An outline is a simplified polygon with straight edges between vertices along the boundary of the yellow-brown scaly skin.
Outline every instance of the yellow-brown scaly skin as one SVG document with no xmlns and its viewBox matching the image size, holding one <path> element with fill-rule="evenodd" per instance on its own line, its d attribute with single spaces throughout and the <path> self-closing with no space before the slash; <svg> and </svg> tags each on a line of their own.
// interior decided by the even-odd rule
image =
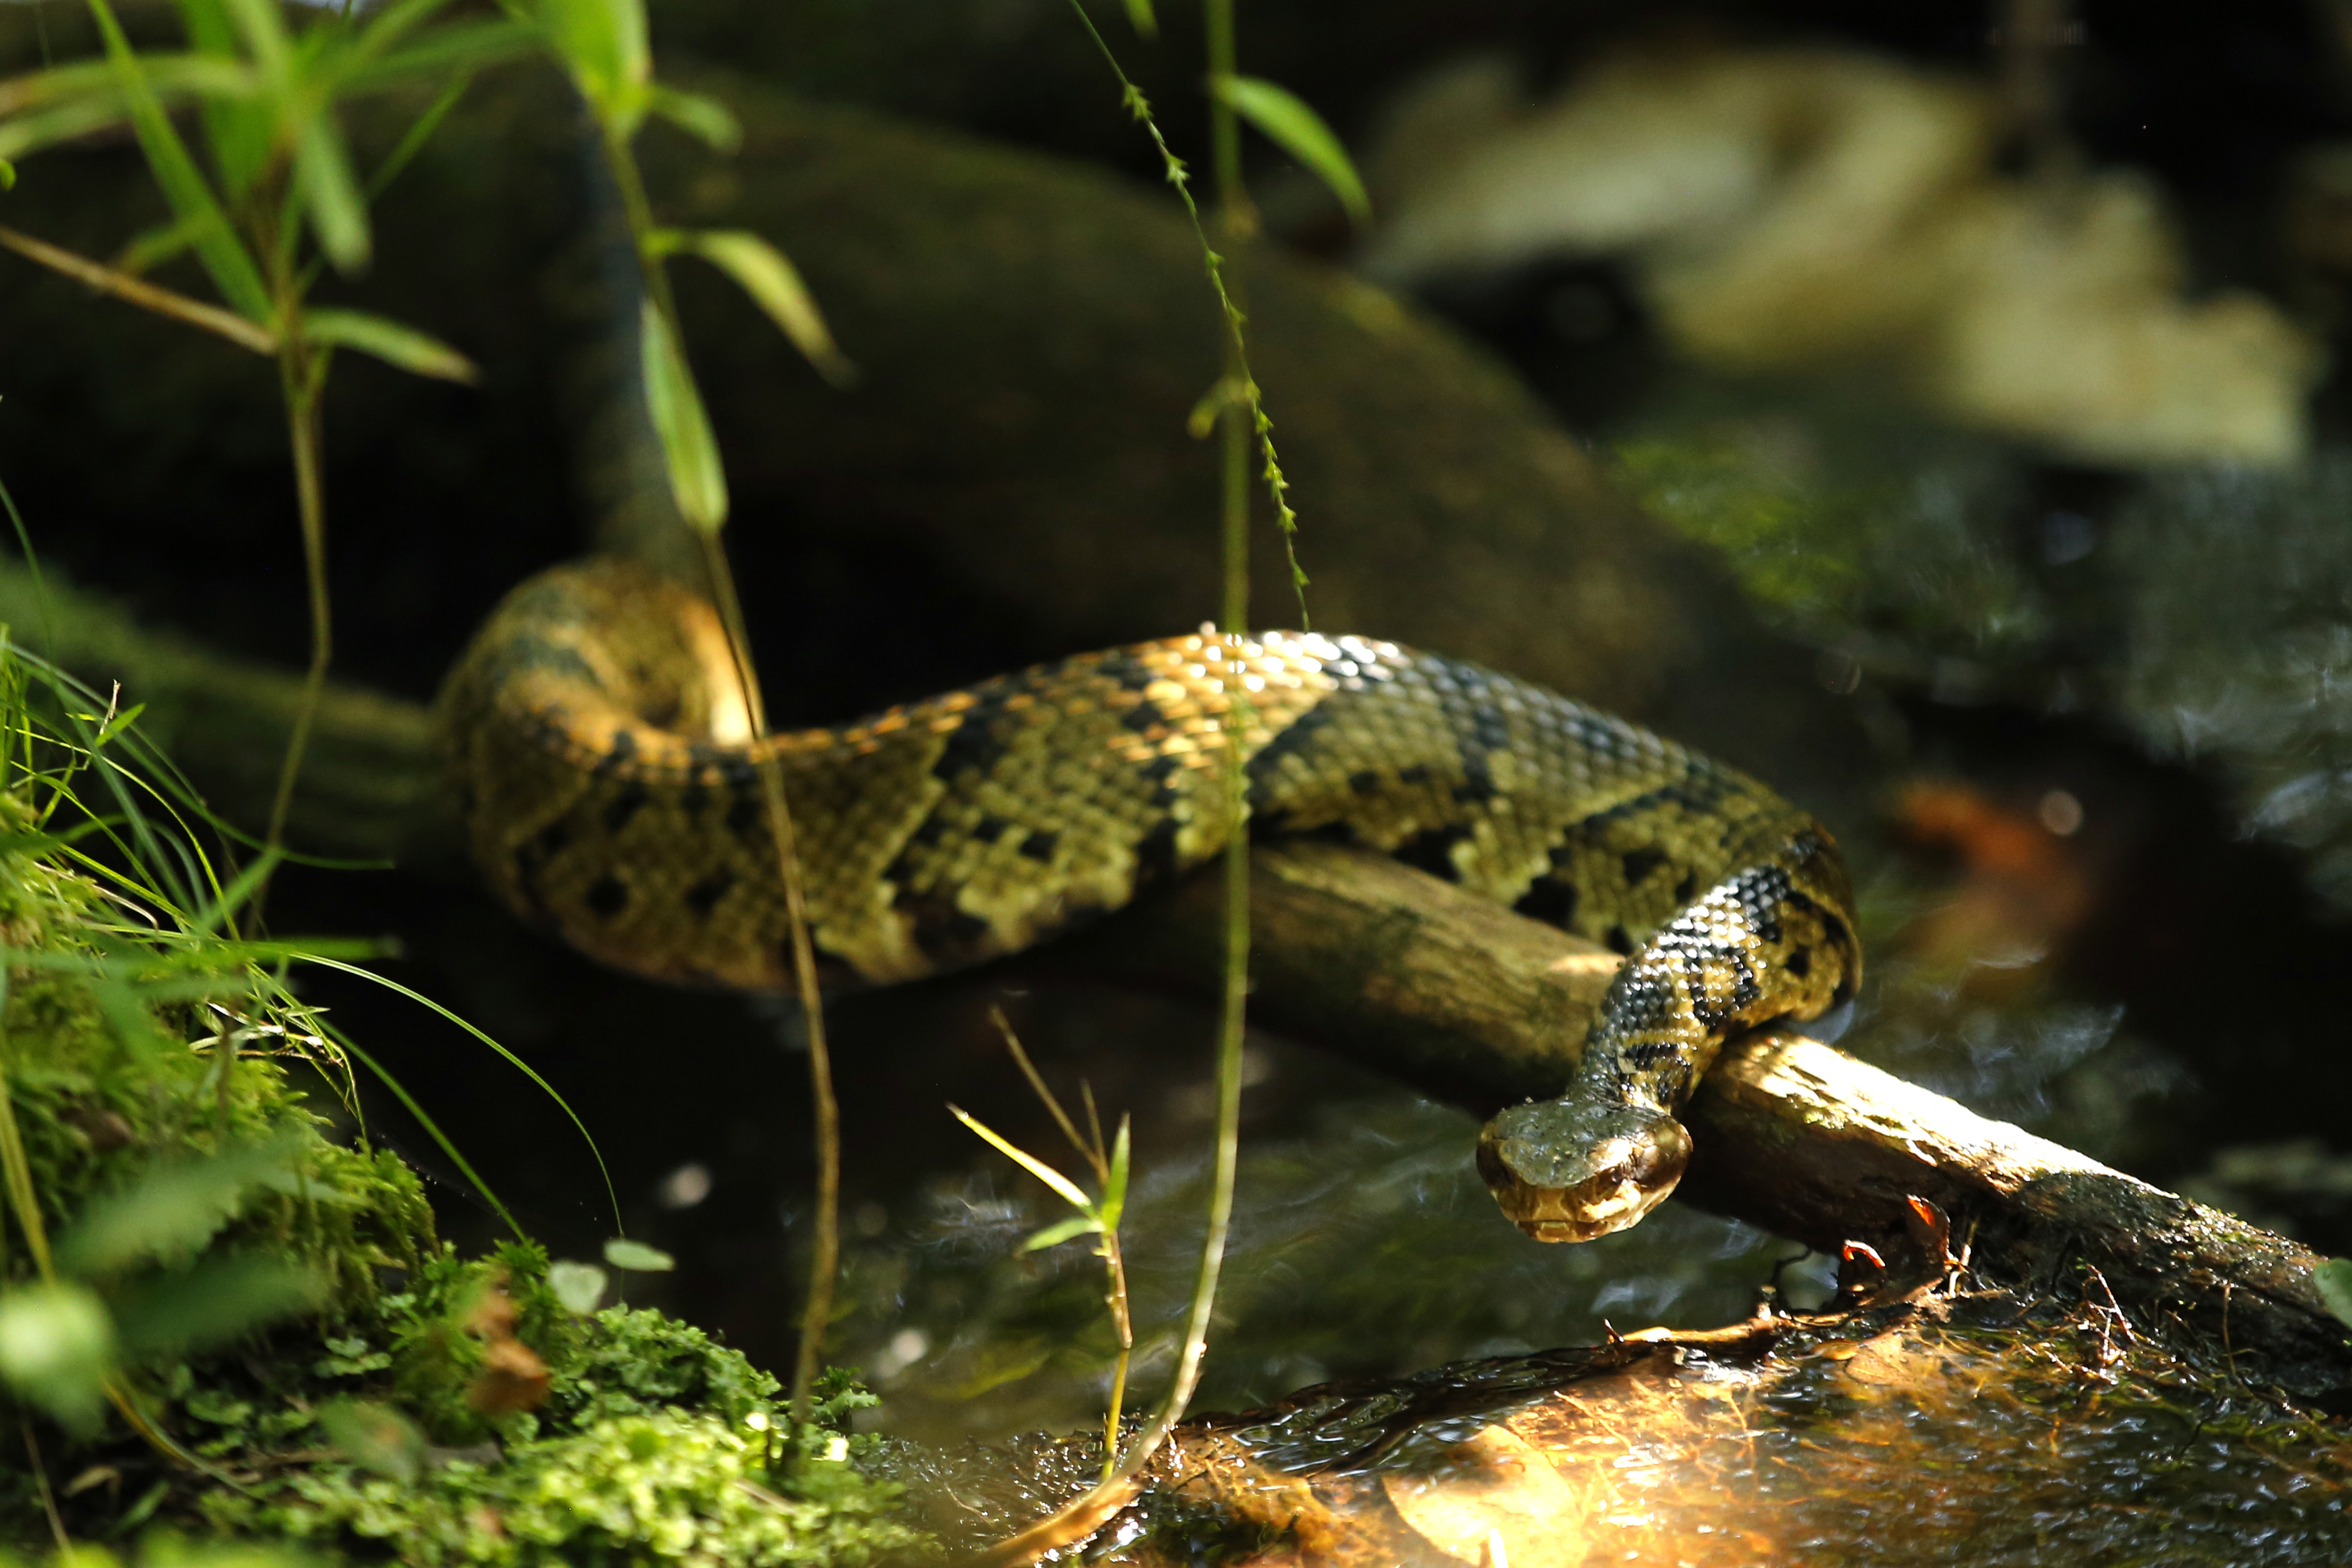
<svg viewBox="0 0 2352 1568">
<path fill-rule="evenodd" d="M 1363 639 L 1265 633 L 1239 650 L 1252 832 L 1335 837 L 1388 854 L 1628 954 L 1565 1094 L 1503 1112 L 1480 1139 L 1479 1164 L 1507 1215 L 1539 1239 L 1578 1240 L 1631 1225 L 1673 1188 L 1689 1148 L 1673 1112 L 1730 1033 L 1778 1016 L 1813 1017 L 1850 997 L 1861 972 L 1844 871 L 1824 830 L 1757 783 L 1623 721 L 1475 666 Z M 1220 638 L 1196 635 L 1076 657 L 837 727 L 773 737 L 795 821 L 813 934 L 832 981 L 900 982 L 1028 947 L 1214 855 L 1230 831 L 1222 767 L 1233 672 Z M 509 596 L 447 680 L 438 710 L 455 791 L 475 857 L 508 904 L 603 962 L 665 980 L 773 990 L 790 985 L 784 910 L 740 699 L 716 617 L 705 604 L 638 566 L 603 560 L 543 573 Z"/>
</svg>

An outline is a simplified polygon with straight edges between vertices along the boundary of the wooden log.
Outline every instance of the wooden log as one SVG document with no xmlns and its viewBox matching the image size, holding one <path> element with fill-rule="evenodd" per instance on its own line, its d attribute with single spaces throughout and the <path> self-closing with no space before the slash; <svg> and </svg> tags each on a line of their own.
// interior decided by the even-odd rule
<svg viewBox="0 0 2352 1568">
<path fill-rule="evenodd" d="M 2173 1318 L 2210 1334 L 2249 1378 L 2352 1410 L 2352 1354 L 2310 1279 L 2316 1257 L 2292 1242 L 2161 1190 L 1906 1082 L 1789 1029 L 1765 1029 L 1726 1050 L 1685 1113 L 1698 1149 L 1682 1194 L 1694 1203 L 1827 1250 L 1857 1239 L 1895 1256 L 1908 1247 L 1910 1196 L 1943 1208 L 1981 1271 L 2046 1289 L 2112 1294 L 2145 1323 Z M 1390 1070 L 1429 1093 L 1481 1113 L 1562 1087 L 1619 962 L 1615 955 L 1386 858 L 1325 844 L 1262 845 L 1253 855 L 1255 1021 Z M 196 783 L 232 820 L 257 821 L 268 802 L 297 678 L 146 633 L 98 600 L 55 591 L 43 609 L 20 571 L 0 566 L 0 619 L 37 645 L 41 626 L 63 662 L 95 682 L 120 679 Z M 427 715 L 419 705 L 337 686 L 321 713 L 295 819 L 307 847 L 453 873 L 461 864 L 436 802 Z M 1185 988 L 1214 986 L 1223 900 L 1213 873 L 1039 955 L 1047 966 Z"/>
<path fill-rule="evenodd" d="M 1982 1274 L 2105 1303 L 2109 1291 L 2144 1323 L 2178 1320 L 2208 1333 L 2247 1377 L 2336 1407 L 2352 1408 L 2352 1332 L 2328 1312 L 2311 1278 L 2319 1258 L 2289 1240 L 2140 1181 L 2011 1124 L 1991 1121 L 1789 1028 L 1771 1027 L 1734 1043 L 1710 1070 L 1685 1116 L 1697 1149 L 1681 1194 L 1688 1201 L 1831 1252 L 1859 1239 L 1894 1259 L 1916 1250 L 1911 1197 L 1938 1205 Z M 1253 1016 L 1260 1023 L 1384 1067 L 1433 1094 L 1483 1114 L 1512 1100 L 1557 1093 L 1571 1074 L 1591 1018 L 1621 961 L 1616 955 L 1384 858 L 1326 844 L 1262 846 L 1253 854 Z M 1083 939 L 1073 957 L 1145 977 L 1205 984 L 1213 973 L 1222 900 L 1208 879 Z"/>
</svg>

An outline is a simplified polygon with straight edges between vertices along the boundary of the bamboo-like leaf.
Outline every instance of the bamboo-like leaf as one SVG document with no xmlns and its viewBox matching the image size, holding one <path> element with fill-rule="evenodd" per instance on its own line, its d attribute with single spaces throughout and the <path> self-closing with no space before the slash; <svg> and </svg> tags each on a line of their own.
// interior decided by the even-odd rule
<svg viewBox="0 0 2352 1568">
<path fill-rule="evenodd" d="M 274 313 L 260 270 L 227 223 L 210 187 L 166 114 L 107 0 L 88 0 L 107 50 L 123 82 L 133 128 L 159 186 L 177 216 L 201 220 L 195 247 L 204 265 L 230 307 L 255 323 L 269 323 Z"/>
<path fill-rule="evenodd" d="M 723 525 L 729 506 L 726 481 L 715 439 L 696 382 L 663 318 L 651 301 L 646 301 L 641 313 L 641 366 L 648 411 L 662 446 L 675 501 L 684 520 L 700 531 L 714 532 Z"/>
<path fill-rule="evenodd" d="M 371 91 L 416 79 L 444 78 L 450 72 L 473 70 L 527 54 L 543 42 L 541 32 L 520 23 L 486 20 L 456 23 L 437 27 L 416 41 L 346 68 L 340 79 L 346 91 Z"/>
<path fill-rule="evenodd" d="M 643 0 L 540 0 L 538 13 L 548 40 L 606 127 L 626 136 L 642 119 L 651 72 L 651 56 Z"/>
<path fill-rule="evenodd" d="M 1026 1239 L 1021 1249 L 1024 1253 L 1055 1246 L 1081 1235 L 1100 1234 L 1106 1227 L 1091 1215 L 1080 1215 L 1064 1220 L 1039 1231 Z"/>
<path fill-rule="evenodd" d="M 1220 76 L 1213 83 L 1217 97 L 1328 184 L 1353 221 L 1360 225 L 1370 218 L 1370 205 L 1363 184 L 1341 142 L 1315 110 L 1286 89 L 1262 79 L 1240 76 Z"/>
<path fill-rule="evenodd" d="M 352 47 L 353 55 L 362 57 L 383 54 L 431 18 L 433 15 L 446 7 L 452 0 L 394 0 L 393 4 L 380 5 L 365 16 Z"/>
<path fill-rule="evenodd" d="M 208 330 L 248 350 L 267 355 L 276 353 L 278 342 L 274 333 L 245 317 L 226 311 L 7 227 L 0 226 L 0 246 L 87 284 L 147 310 Z M 193 223 L 201 232 L 208 224 L 200 215 Z"/>
<path fill-rule="evenodd" d="M 772 244 L 748 230 L 688 231 L 676 236 L 677 247 L 698 257 L 723 270 L 763 310 L 823 377 L 838 387 L 855 381 L 856 369 L 838 349 L 814 298 L 789 259 Z"/>
<path fill-rule="evenodd" d="M 1125 8 L 1131 26 L 1140 37 L 1150 40 L 1156 40 L 1159 31 L 1151 0 L 1125 0 Z"/>
<path fill-rule="evenodd" d="M 1082 1213 L 1090 1215 L 1094 1213 L 1094 1205 L 1085 1193 L 1065 1175 L 1015 1146 L 959 1107 L 950 1104 L 947 1109 L 966 1127 L 1046 1184 Z"/>
<path fill-rule="evenodd" d="M 647 109 L 719 152 L 732 153 L 740 147 L 743 137 L 740 122 L 730 108 L 714 98 L 656 83 L 649 87 Z"/>
<path fill-rule="evenodd" d="M 331 118 L 320 113 L 305 123 L 298 146 L 295 171 L 304 205 L 323 252 L 339 271 L 348 274 L 362 270 L 369 260 L 372 248 L 365 204 L 341 134 Z"/>
<path fill-rule="evenodd" d="M 424 332 L 373 313 L 337 308 L 313 308 L 302 313 L 304 333 L 309 340 L 362 352 L 412 374 L 468 384 L 478 381 L 478 368 L 455 349 Z"/>
<path fill-rule="evenodd" d="M 386 190 L 419 152 L 471 85 L 471 75 L 461 72 L 449 79 L 425 111 L 411 125 L 393 149 L 369 177 L 366 194 L 371 200 Z"/>
<path fill-rule="evenodd" d="M 186 252 L 194 243 L 199 226 L 186 219 L 174 219 L 136 234 L 110 264 L 119 271 L 135 277 L 165 263 Z"/>
<path fill-rule="evenodd" d="M 1116 1233 L 1121 1218 L 1128 1188 L 1130 1162 L 1130 1117 L 1122 1115 L 1111 1154 L 1103 1196 L 1097 1212 L 1105 1231 Z"/>
<path fill-rule="evenodd" d="M 0 81 L 0 119 L 96 96 L 115 104 L 118 116 L 128 113 L 120 68 L 110 59 L 90 59 L 43 69 Z M 259 86 L 253 71 L 241 61 L 216 58 L 201 52 L 161 53 L 143 54 L 139 58 L 152 89 L 167 101 L 192 97 L 251 97 Z"/>
<path fill-rule="evenodd" d="M 215 172 L 233 197 L 248 192 L 268 164 L 277 138 L 277 110 L 274 100 L 284 98 L 283 85 L 265 71 L 251 68 L 241 51 L 239 33 L 222 0 L 177 0 L 184 25 L 199 57 L 223 65 L 234 63 L 248 70 L 255 86 L 247 101 L 207 100 L 204 107 L 204 121 Z"/>
</svg>

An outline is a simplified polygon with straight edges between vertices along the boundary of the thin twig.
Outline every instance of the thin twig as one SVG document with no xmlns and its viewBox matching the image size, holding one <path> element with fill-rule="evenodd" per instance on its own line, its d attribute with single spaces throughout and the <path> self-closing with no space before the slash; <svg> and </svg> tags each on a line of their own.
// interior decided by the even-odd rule
<svg viewBox="0 0 2352 1568">
<path fill-rule="evenodd" d="M 278 352 L 278 337 L 270 330 L 233 312 L 209 305 L 6 226 L 0 226 L 0 245 L 90 287 L 151 310 L 206 330 L 257 354 L 273 355 Z"/>
</svg>

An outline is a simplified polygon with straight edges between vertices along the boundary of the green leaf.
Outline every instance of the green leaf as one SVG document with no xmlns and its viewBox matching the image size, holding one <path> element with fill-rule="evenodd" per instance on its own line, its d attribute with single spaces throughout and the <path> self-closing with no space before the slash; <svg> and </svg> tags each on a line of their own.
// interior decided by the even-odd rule
<svg viewBox="0 0 2352 1568">
<path fill-rule="evenodd" d="M 1156 40 L 1159 31 L 1151 0 L 1125 0 L 1125 8 L 1132 27 L 1139 36 L 1148 40 Z"/>
<path fill-rule="evenodd" d="M 1095 1205 L 1084 1192 L 1062 1173 L 1013 1145 L 992 1130 L 950 1103 L 948 1108 L 952 1115 L 976 1134 L 1031 1173 L 1083 1214 L 1092 1216 Z"/>
<path fill-rule="evenodd" d="M 856 369 L 838 350 L 814 299 L 790 261 L 774 245 L 749 231 L 665 231 L 664 237 L 679 249 L 697 256 L 723 270 L 761 308 L 826 380 L 838 387 L 855 381 Z"/>
<path fill-rule="evenodd" d="M 311 117 L 303 127 L 295 161 L 296 182 L 322 251 L 340 272 L 349 275 L 365 268 L 373 251 L 366 206 L 344 140 L 332 120 L 322 114 Z"/>
<path fill-rule="evenodd" d="M 262 71 L 252 71 L 240 50 L 239 34 L 222 0 L 177 0 L 184 26 L 200 57 L 224 65 L 233 62 L 250 70 L 255 87 L 247 102 L 208 100 L 205 105 L 204 121 L 215 171 L 232 196 L 248 192 L 268 164 L 277 138 L 277 109 L 271 100 L 283 98 L 283 85 Z"/>
<path fill-rule="evenodd" d="M 184 254 L 193 245 L 199 226 L 186 218 L 176 218 L 141 232 L 131 238 L 111 262 L 116 270 L 130 276 L 139 276 Z"/>
<path fill-rule="evenodd" d="M 1115 1233 L 1119 1225 L 1128 1187 L 1130 1163 L 1130 1118 L 1123 1114 L 1112 1149 L 1103 1197 L 1097 1208 L 1105 1231 Z"/>
<path fill-rule="evenodd" d="M 1361 181 L 1341 142 L 1317 112 L 1286 89 L 1263 79 L 1223 75 L 1213 82 L 1216 96 L 1328 185 L 1354 223 L 1363 224 L 1370 218 L 1370 204 Z"/>
<path fill-rule="evenodd" d="M 576 1316 L 587 1316 L 594 1311 L 609 1284 L 609 1279 L 604 1270 L 593 1265 L 567 1260 L 551 1263 L 547 1271 L 547 1284 L 567 1310 Z"/>
<path fill-rule="evenodd" d="M 1064 1220 L 1039 1231 L 1026 1239 L 1021 1250 L 1024 1252 L 1039 1250 L 1057 1245 L 1081 1235 L 1100 1234 L 1106 1227 L 1090 1215 L 1080 1215 Z"/>
<path fill-rule="evenodd" d="M 726 481 L 715 437 L 692 374 L 659 311 L 648 300 L 641 312 L 641 365 L 647 407 L 665 455 L 673 497 L 685 521 L 702 532 L 716 532 L 723 524 L 729 509 Z"/>
<path fill-rule="evenodd" d="M 478 368 L 454 349 L 429 335 L 373 313 L 337 308 L 316 308 L 302 312 L 303 331 L 310 341 L 355 350 L 416 374 L 472 385 L 478 379 Z"/>
<path fill-rule="evenodd" d="M 437 28 L 411 44 L 347 67 L 341 79 L 347 91 L 371 91 L 420 79 L 439 79 L 453 72 L 468 72 L 529 53 L 544 40 L 539 30 L 515 22 L 484 21 L 453 23 Z"/>
<path fill-rule="evenodd" d="M 608 130 L 625 138 L 643 118 L 651 74 L 651 54 L 643 0 L 539 0 L 538 12 L 546 38 Z"/>
<path fill-rule="evenodd" d="M 2347 1326 L 2352 1326 L 2352 1259 L 2339 1258 L 2326 1260 L 2313 1269 L 2313 1281 L 2328 1310 Z"/>
<path fill-rule="evenodd" d="M 79 1277 L 103 1276 L 152 1259 L 169 1261 L 198 1253 L 237 1211 L 246 1191 L 285 1168 L 295 1149 L 292 1137 L 238 1147 L 205 1158 L 159 1162 L 128 1187 L 93 1201 L 56 1247 L 59 1267 Z"/>
<path fill-rule="evenodd" d="M 675 1259 L 669 1255 L 647 1245 L 623 1237 L 614 1237 L 604 1243 L 603 1252 L 605 1262 L 614 1268 L 631 1272 L 670 1272 L 676 1268 Z"/>
<path fill-rule="evenodd" d="M 233 1342 L 267 1325 L 311 1309 L 321 1300 L 320 1281 L 313 1270 L 290 1259 L 249 1254 L 205 1259 L 190 1271 L 163 1273 L 141 1280 L 117 1296 L 115 1316 L 123 1347 L 133 1358 L 152 1361 L 178 1357 Z"/>
<path fill-rule="evenodd" d="M 719 100 L 656 83 L 650 87 L 647 106 L 652 113 L 667 120 L 719 152 L 732 153 L 741 145 L 742 134 L 740 124 L 731 110 Z"/>
<path fill-rule="evenodd" d="M 596 1162 L 618 1224 L 619 1207 L 617 1195 L 600 1150 L 577 1113 L 550 1083 L 513 1051 L 446 1005 L 392 979 L 358 966 L 325 956 L 314 947 L 304 954 L 305 961 L 373 983 L 421 1005 L 475 1037 L 525 1076 L 562 1110 L 582 1134 Z M 503 1205 L 407 1091 L 378 1063 L 330 1022 L 323 1028 L 339 1047 L 369 1068 L 395 1095 L 468 1180 L 472 1181 L 520 1240 L 525 1236 Z"/>
<path fill-rule="evenodd" d="M 354 55 L 370 56 L 383 53 L 448 5 L 451 0 L 396 0 L 392 4 L 379 5 L 367 14 L 353 46 Z"/>
<path fill-rule="evenodd" d="M 88 1288 L 68 1281 L 31 1284 L 0 1294 L 0 1382 L 75 1430 L 92 1428 L 103 1405 L 105 1383 L 116 1360 L 113 1326 L 103 1302 Z"/>
<path fill-rule="evenodd" d="M 134 131 L 159 186 L 177 216 L 197 221 L 195 249 L 215 284 L 235 310 L 257 323 L 272 323 L 273 312 L 262 273 L 229 226 L 209 185 L 163 109 L 107 0 L 88 0 L 107 49 L 122 82 Z"/>
<path fill-rule="evenodd" d="M 276 847 L 268 847 L 238 874 L 209 906 L 189 922 L 194 932 L 209 934 L 217 931 L 223 923 L 251 898 L 255 890 L 265 883 L 284 858 L 283 851 Z"/>
<path fill-rule="evenodd" d="M 421 1432 L 401 1414 L 384 1405 L 353 1400 L 335 1400 L 320 1407 L 319 1423 L 331 1443 L 355 1465 L 405 1485 L 415 1481 L 425 1456 L 426 1443 Z"/>
</svg>

